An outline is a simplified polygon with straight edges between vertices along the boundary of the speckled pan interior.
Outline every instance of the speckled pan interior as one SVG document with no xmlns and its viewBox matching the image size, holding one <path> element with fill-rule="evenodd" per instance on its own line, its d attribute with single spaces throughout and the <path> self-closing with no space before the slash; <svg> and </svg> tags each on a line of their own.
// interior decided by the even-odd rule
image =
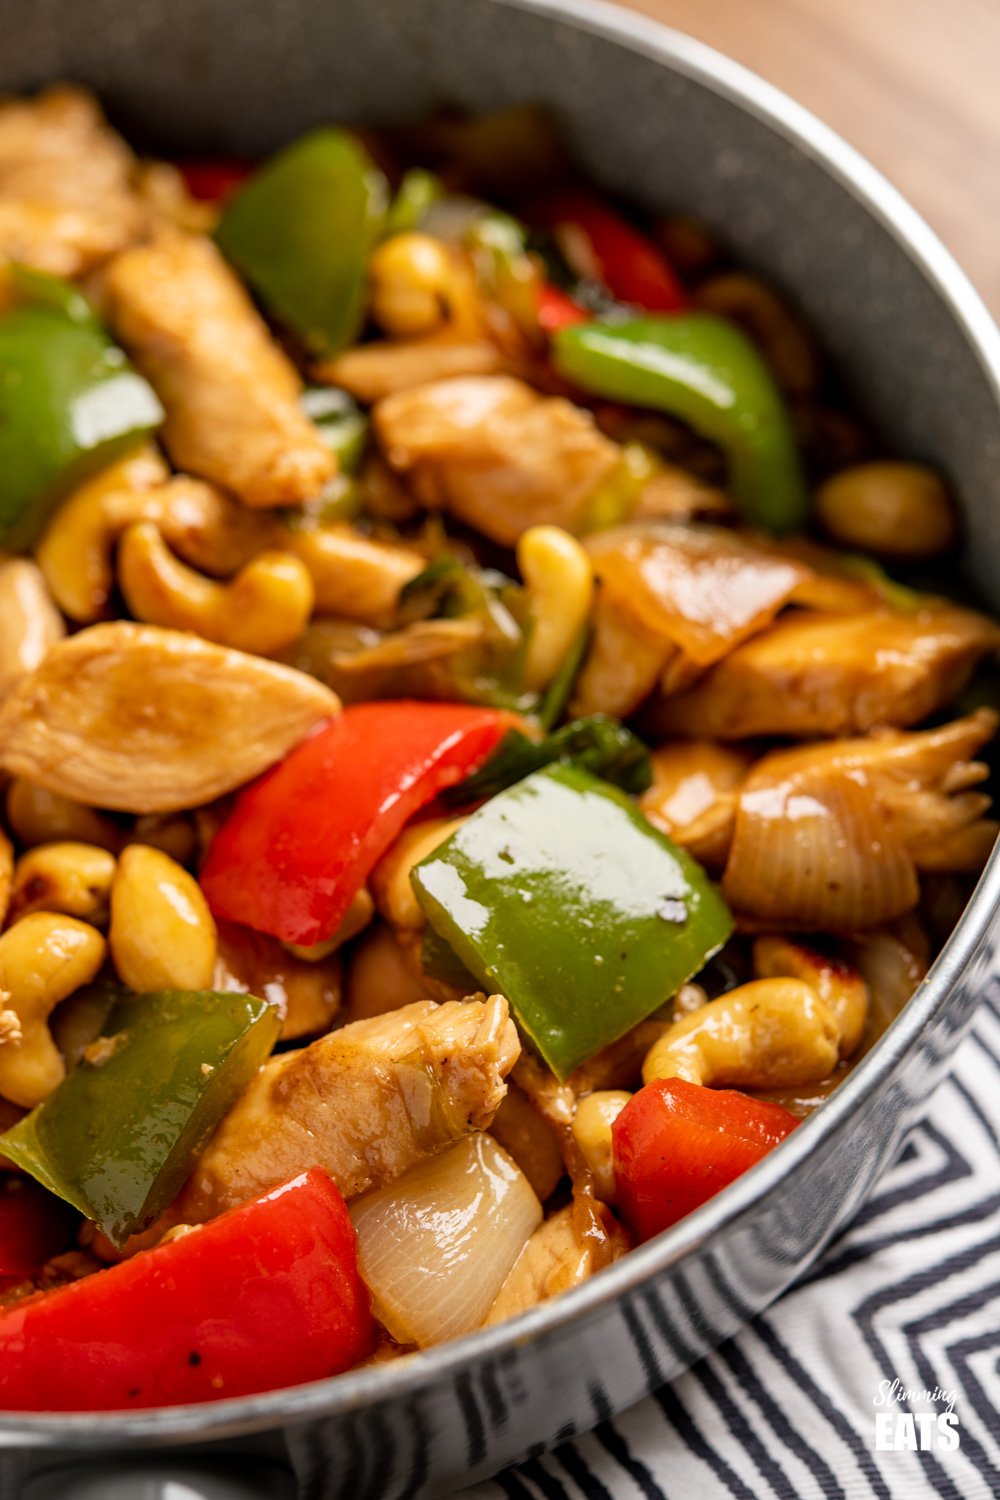
<svg viewBox="0 0 1000 1500">
<path fill-rule="evenodd" d="M 552 106 L 580 157 L 602 183 L 651 206 L 696 214 L 786 290 L 820 334 L 857 397 L 894 448 L 947 470 L 963 501 L 969 570 L 988 598 L 1000 606 L 1000 337 L 966 280 L 912 211 L 869 167 L 795 105 L 708 50 L 609 7 L 552 0 L 0 0 L 0 89 L 17 90 L 65 76 L 94 85 L 124 128 L 159 150 L 260 153 L 320 120 L 404 121 L 447 101 L 478 111 L 513 101 L 540 100 Z M 293 1461 L 308 1495 L 378 1500 L 428 1493 L 512 1461 L 558 1434 L 581 1429 L 689 1365 L 785 1287 L 857 1209 L 951 1052 L 991 971 L 991 928 L 1000 898 L 996 860 L 918 998 L 825 1107 L 731 1191 L 576 1292 L 515 1322 L 411 1360 L 304 1388 L 203 1409 L 92 1418 L 0 1418 L 0 1494 L 13 1496 L 28 1445 L 92 1458 L 123 1449 L 224 1439 Z M 161 1490 L 107 1490 L 106 1494 L 159 1495 Z"/>
</svg>

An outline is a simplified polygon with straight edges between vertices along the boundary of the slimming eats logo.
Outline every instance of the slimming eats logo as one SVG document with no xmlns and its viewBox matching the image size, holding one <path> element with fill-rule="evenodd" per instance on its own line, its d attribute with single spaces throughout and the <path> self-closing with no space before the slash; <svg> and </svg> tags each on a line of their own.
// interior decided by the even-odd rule
<svg viewBox="0 0 1000 1500">
<path fill-rule="evenodd" d="M 956 1399 L 956 1392 L 939 1388 L 915 1390 L 903 1388 L 898 1379 L 880 1381 L 873 1403 L 875 1409 L 875 1451 L 955 1451 L 960 1445 L 959 1420 L 953 1409 Z M 899 1409 L 903 1403 L 910 1407 L 916 1404 L 929 1406 L 943 1404 L 945 1409 L 916 1412 Z"/>
</svg>

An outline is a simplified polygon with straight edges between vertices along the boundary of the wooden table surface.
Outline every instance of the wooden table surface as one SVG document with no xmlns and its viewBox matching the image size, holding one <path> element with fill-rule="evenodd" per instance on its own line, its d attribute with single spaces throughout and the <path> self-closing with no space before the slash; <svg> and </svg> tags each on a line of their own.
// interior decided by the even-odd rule
<svg viewBox="0 0 1000 1500">
<path fill-rule="evenodd" d="M 630 6 L 713 45 L 776 84 L 812 110 L 860 150 L 912 201 L 957 257 L 997 316 L 1000 306 L 1000 0 L 624 0 Z"/>
</svg>

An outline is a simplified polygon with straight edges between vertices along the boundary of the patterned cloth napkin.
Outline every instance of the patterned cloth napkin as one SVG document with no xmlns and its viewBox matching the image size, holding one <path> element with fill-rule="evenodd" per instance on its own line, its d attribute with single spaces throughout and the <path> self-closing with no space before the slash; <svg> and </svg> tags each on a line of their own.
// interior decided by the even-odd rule
<svg viewBox="0 0 1000 1500">
<path fill-rule="evenodd" d="M 933 1500 L 990 1500 L 1000 1494 L 1000 984 L 997 980 L 984 998 L 972 1030 L 956 1054 L 955 1065 L 862 1212 L 805 1277 L 771 1309 L 679 1380 L 621 1417 L 543 1456 L 462 1493 L 455 1500 L 804 1500 Z"/>
</svg>

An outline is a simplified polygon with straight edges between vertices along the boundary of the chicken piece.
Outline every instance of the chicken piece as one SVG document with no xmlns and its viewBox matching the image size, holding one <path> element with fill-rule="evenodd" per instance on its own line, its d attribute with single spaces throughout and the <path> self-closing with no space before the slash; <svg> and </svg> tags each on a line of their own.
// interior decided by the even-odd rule
<svg viewBox="0 0 1000 1500">
<path fill-rule="evenodd" d="M 485 338 L 470 340 L 434 336 L 396 341 L 378 341 L 349 349 L 333 360 L 314 366 L 311 373 L 318 383 L 340 386 L 367 406 L 397 393 L 433 382 L 468 376 L 498 375 L 504 368 L 503 354 L 495 343 Z"/>
<path fill-rule="evenodd" d="M 595 1259 L 593 1240 L 580 1233 L 572 1205 L 567 1205 L 542 1223 L 528 1241 L 500 1289 L 483 1326 L 488 1326 L 505 1320 L 581 1284 L 598 1269 L 619 1258 L 631 1248 L 627 1233 L 608 1210 L 604 1210 L 610 1254 Z"/>
<path fill-rule="evenodd" d="M 536 524 L 553 523 L 575 531 L 584 521 L 589 501 L 620 460 L 620 449 L 598 431 L 590 415 L 561 398 L 543 397 L 526 384 L 507 375 L 448 379 L 398 392 L 375 405 L 375 430 L 390 465 L 409 474 L 413 491 L 427 508 L 445 509 L 499 544 L 513 546 L 523 531 Z"/>
<path fill-rule="evenodd" d="M 220 1124 L 170 1215 L 174 1222 L 201 1223 L 315 1165 L 328 1171 L 348 1200 L 393 1180 L 411 1167 L 472 1131 L 487 1129 L 506 1091 L 504 1080 L 517 1059 L 520 1045 L 503 996 L 441 1005 L 428 1001 L 345 1026 L 300 1051 L 279 1055 L 267 1063 Z"/>
<path fill-rule="evenodd" d="M 130 243 L 142 229 L 146 210 L 132 188 L 136 162 L 123 141 L 107 125 L 95 100 L 85 89 L 56 85 L 31 100 L 13 100 L 0 105 L 0 259 L 21 262 L 50 273 L 70 278 L 81 276 Z"/>
<path fill-rule="evenodd" d="M 592 609 L 587 654 L 575 682 L 570 707 L 571 717 L 584 717 L 598 712 L 626 719 L 651 696 L 668 664 L 677 654 L 676 648 L 664 637 L 650 634 L 627 606 L 599 589 Z"/>
<path fill-rule="evenodd" d="M 15 685 L 0 707 L 0 769 L 73 801 L 94 807 L 142 814 L 180 811 L 204 805 L 244 784 L 280 759 L 311 730 L 340 710 L 336 695 L 305 674 L 262 658 L 218 646 L 188 633 L 119 621 L 90 627 L 51 647 L 39 666 Z"/>
<path fill-rule="evenodd" d="M 997 714 L 982 708 L 967 718 L 914 735 L 883 736 L 885 746 L 871 773 L 878 779 L 878 792 L 894 835 L 903 843 L 919 872 L 969 872 L 978 874 L 989 855 L 997 834 L 997 822 L 985 817 L 992 803 L 986 792 L 971 790 L 989 779 L 989 766 L 971 758 L 996 732 Z"/>
<path fill-rule="evenodd" d="M 316 495 L 335 470 L 332 453 L 299 406 L 300 381 L 291 363 L 278 347 L 234 274 L 209 239 L 162 228 L 151 241 L 120 254 L 109 266 L 103 290 L 107 315 L 115 333 L 156 390 L 168 414 L 161 435 L 175 465 L 228 488 L 245 504 L 257 509 L 298 504 Z"/>
<path fill-rule="evenodd" d="M 862 734 L 879 727 L 907 727 L 922 720 L 952 700 L 965 684 L 979 659 L 1000 647 L 1000 628 L 984 615 L 944 604 L 909 614 L 874 610 L 846 617 L 808 612 L 790 614 L 732 652 L 689 690 L 655 706 L 656 731 L 708 739 L 738 739 L 764 735 L 804 737 Z"/>
<path fill-rule="evenodd" d="M 137 191 L 150 212 L 151 218 L 158 222 L 166 222 L 190 232 L 212 235 L 217 227 L 222 214 L 222 202 L 196 198 L 190 192 L 183 172 L 171 163 L 159 160 L 142 160 L 139 165 L 137 180 Z"/>
<path fill-rule="evenodd" d="M 651 757 L 653 784 L 640 800 L 640 807 L 652 823 L 676 842 L 686 848 L 702 863 L 718 869 L 724 863 L 731 841 L 738 799 L 738 789 L 749 769 L 751 758 L 745 751 L 707 741 L 680 741 L 657 749 Z"/>
<path fill-rule="evenodd" d="M 760 759 L 743 784 L 722 890 L 732 907 L 750 926 L 850 933 L 889 922 L 916 904 L 919 869 L 977 870 L 985 862 L 998 828 L 984 817 L 990 798 L 971 789 L 988 775 L 987 767 L 969 759 L 996 731 L 997 715 L 983 708 L 965 719 L 920 733 L 885 732 L 867 739 L 846 740 L 775 752 Z"/>
</svg>

